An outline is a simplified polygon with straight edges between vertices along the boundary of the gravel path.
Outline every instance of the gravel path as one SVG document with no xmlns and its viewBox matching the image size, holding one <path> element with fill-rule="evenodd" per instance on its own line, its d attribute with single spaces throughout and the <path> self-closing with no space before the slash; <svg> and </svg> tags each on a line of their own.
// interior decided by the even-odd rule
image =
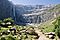
<svg viewBox="0 0 60 40">
<path fill-rule="evenodd" d="M 36 28 L 35 31 L 40 37 L 39 36 L 38 40 L 50 40 L 47 38 L 46 37 L 43 33 L 42 35 L 42 32 L 39 32 L 41 31 Z"/>
</svg>

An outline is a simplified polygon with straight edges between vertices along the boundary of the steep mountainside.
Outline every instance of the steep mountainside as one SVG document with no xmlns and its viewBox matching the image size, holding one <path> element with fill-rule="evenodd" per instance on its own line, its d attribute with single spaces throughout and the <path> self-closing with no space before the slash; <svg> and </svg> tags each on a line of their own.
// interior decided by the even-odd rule
<svg viewBox="0 0 60 40">
<path fill-rule="evenodd" d="M 0 0 L 0 19 L 9 18 L 7 17 L 12 17 L 15 21 L 16 24 L 39 24 L 43 22 L 45 22 L 54 18 L 60 14 L 60 4 L 54 5 L 13 5 L 13 3 L 8 1 L 9 0 Z"/>
<path fill-rule="evenodd" d="M 30 21 L 26 19 L 25 19 L 23 15 L 25 14 L 29 14 L 40 12 L 40 8 L 41 9 L 45 6 L 43 5 L 24 5 L 26 6 L 22 5 L 16 5 L 15 8 L 15 12 L 16 16 L 15 14 L 16 22 L 20 24 L 21 23 L 22 24 L 26 23 L 24 24 L 29 23 L 30 23 Z M 37 12 L 35 12 L 35 11 L 36 11 Z M 27 21 L 28 21 L 28 22 L 27 23 Z"/>
<path fill-rule="evenodd" d="M 28 24 L 41 24 L 39 23 L 44 22 L 48 20 L 52 19 L 53 16 L 54 18 L 54 13 L 50 12 L 47 11 L 55 7 L 55 4 L 54 6 L 52 5 L 46 5 L 48 6 L 42 5 L 33 5 L 35 6 L 30 5 L 22 6 L 24 5 L 20 6 L 22 5 L 16 5 L 15 7 L 16 9 L 15 10 L 16 16 L 15 14 L 16 22 L 20 24 L 20 23 L 25 24 L 23 23 Z"/>
<path fill-rule="evenodd" d="M 0 0 L 0 19 L 4 19 L 5 18 L 13 16 L 12 15 L 12 5 L 13 7 L 12 3 L 7 0 Z"/>
</svg>

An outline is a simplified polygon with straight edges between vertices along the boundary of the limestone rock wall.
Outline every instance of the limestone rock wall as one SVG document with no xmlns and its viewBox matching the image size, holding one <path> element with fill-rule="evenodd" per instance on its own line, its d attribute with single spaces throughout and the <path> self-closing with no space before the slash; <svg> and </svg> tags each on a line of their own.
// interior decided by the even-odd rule
<svg viewBox="0 0 60 40">
<path fill-rule="evenodd" d="M 11 3 L 7 0 L 0 0 L 0 19 L 2 19 L 6 18 L 11 17 L 13 12 L 12 11 L 12 6 L 13 8 L 12 4 L 13 3 Z"/>
</svg>

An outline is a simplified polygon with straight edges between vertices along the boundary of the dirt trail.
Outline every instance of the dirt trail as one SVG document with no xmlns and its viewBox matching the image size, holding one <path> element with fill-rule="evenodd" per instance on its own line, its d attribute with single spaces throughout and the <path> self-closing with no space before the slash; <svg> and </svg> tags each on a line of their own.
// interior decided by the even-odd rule
<svg viewBox="0 0 60 40">
<path fill-rule="evenodd" d="M 36 28 L 35 29 L 35 31 L 40 37 L 39 36 L 38 40 L 48 40 L 50 39 L 46 38 L 47 37 L 43 34 L 41 33 L 43 32 L 39 32 L 41 31 Z"/>
</svg>

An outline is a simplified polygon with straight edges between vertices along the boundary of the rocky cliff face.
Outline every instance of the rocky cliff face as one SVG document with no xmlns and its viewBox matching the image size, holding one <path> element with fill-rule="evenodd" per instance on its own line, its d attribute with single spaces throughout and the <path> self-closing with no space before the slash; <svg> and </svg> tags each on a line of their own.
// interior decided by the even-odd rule
<svg viewBox="0 0 60 40">
<path fill-rule="evenodd" d="M 11 3 L 7 0 L 0 0 L 0 19 L 4 19 L 5 18 L 13 16 L 12 15 L 12 3 Z"/>
<path fill-rule="evenodd" d="M 52 9 L 54 6 L 51 5 L 47 6 L 42 5 L 36 6 L 37 5 L 33 6 L 29 5 L 31 6 L 27 5 L 28 6 L 23 6 L 19 5 L 21 6 L 17 5 L 15 6 L 16 10 L 15 8 L 16 17 L 14 18 L 16 18 L 16 22 L 20 24 L 20 23 L 25 24 L 23 23 L 28 24 L 40 24 L 42 22 L 46 22 L 46 21 L 51 19 L 54 18 L 54 13 L 52 12 L 48 12 L 48 10 Z"/>
<path fill-rule="evenodd" d="M 36 22 L 38 23 L 37 20 L 38 20 L 37 18 L 39 17 L 36 15 L 35 16 L 32 15 L 32 16 L 24 16 L 24 14 L 28 15 L 28 14 L 34 14 L 34 13 L 37 13 L 37 15 L 40 9 L 42 9 L 42 8 L 44 5 L 34 5 L 33 7 L 32 5 L 25 5 L 25 6 L 24 5 L 17 5 L 15 6 L 15 13 L 16 15 L 15 15 L 16 21 L 17 23 L 19 23 L 19 24 L 21 23 L 21 24 L 27 24 L 27 23 L 36 23 Z M 33 17 L 35 17 L 34 19 Z M 35 20 L 35 22 L 33 22 Z M 39 9 L 39 10 L 38 9 Z M 28 18 L 28 19 L 27 19 Z M 32 19 L 31 18 L 32 18 Z M 40 19 L 40 18 L 39 19 Z"/>
</svg>

